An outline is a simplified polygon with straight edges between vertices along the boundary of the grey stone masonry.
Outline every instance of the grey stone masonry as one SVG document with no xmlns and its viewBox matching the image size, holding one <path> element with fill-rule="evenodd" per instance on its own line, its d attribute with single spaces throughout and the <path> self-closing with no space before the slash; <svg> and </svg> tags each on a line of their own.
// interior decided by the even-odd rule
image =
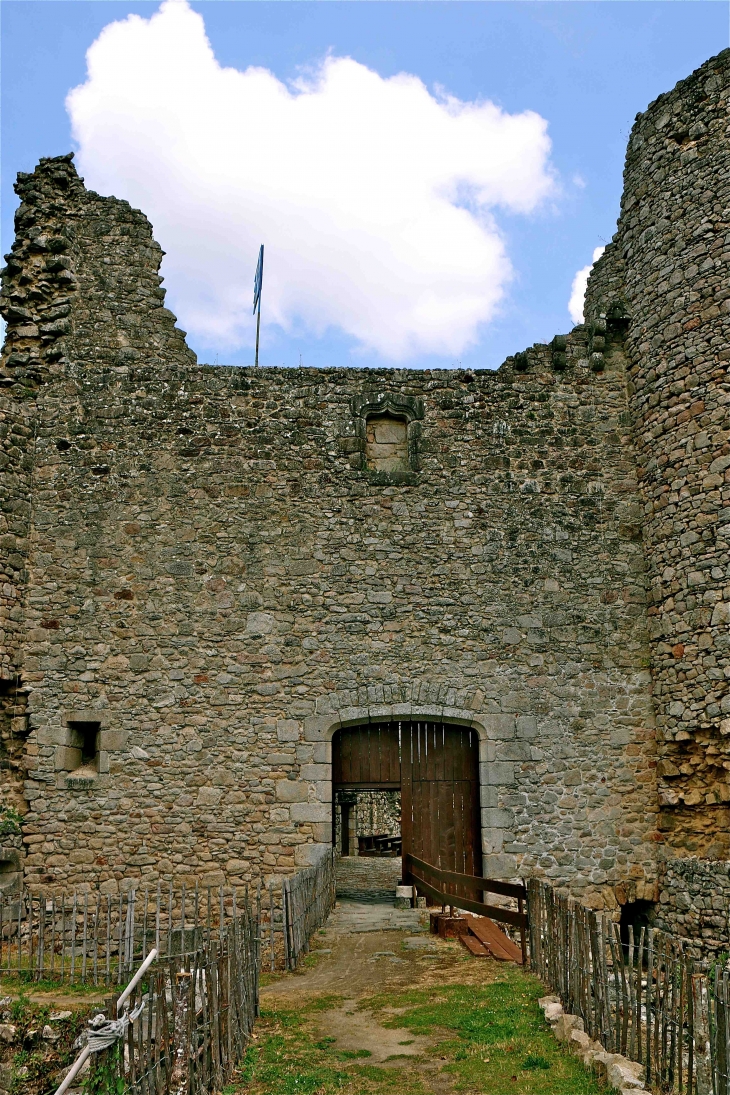
<svg viewBox="0 0 730 1095">
<path fill-rule="evenodd" d="M 197 365 L 162 298 L 159 249 L 146 218 L 126 203 L 87 192 L 68 157 L 45 161 L 18 182 L 17 238 L 3 274 L 2 308 L 9 330 L 0 365 L 0 488 L 4 584 L 0 601 L 5 723 L 0 769 L 8 795 L 22 795 L 26 879 L 31 886 L 96 884 L 110 893 L 133 878 L 240 882 L 281 875 L 313 860 L 332 839 L 332 735 L 342 725 L 420 718 L 472 726 L 479 735 L 483 871 L 492 877 L 542 875 L 599 909 L 660 897 L 658 858 L 726 855 L 730 825 L 730 556 L 723 530 L 730 527 L 730 429 L 728 425 L 730 166 L 728 138 L 730 52 L 724 51 L 637 118 L 629 148 L 618 232 L 590 278 L 585 325 L 509 357 L 497 371 L 213 368 Z M 665 926 L 685 915 L 662 882 Z"/>
<path fill-rule="evenodd" d="M 671 849 L 715 858 L 729 855 L 730 821 L 730 396 L 727 373 L 730 356 L 730 140 L 730 50 L 724 50 L 637 117 L 628 148 L 623 202 L 617 233 L 590 279 L 586 312 L 592 344 L 599 349 L 616 328 L 626 328 L 627 380 L 642 497 L 641 522 L 650 586 L 649 624 L 652 643 L 653 690 L 657 709 L 660 829 Z"/>
<path fill-rule="evenodd" d="M 622 348 L 616 343 L 601 374 L 591 369 L 585 330 L 532 348 L 492 371 L 230 369 L 194 366 L 155 290 L 159 255 L 143 216 L 115 199 L 86 194 L 68 159 L 46 162 L 22 182 L 19 234 L 4 284 L 6 303 L 39 282 L 39 236 L 68 239 L 66 271 L 76 280 L 57 357 L 44 356 L 38 304 L 31 317 L 39 335 L 12 326 L 3 362 L 11 387 L 26 385 L 34 432 L 32 533 L 24 595 L 22 656 L 17 664 L 29 696 L 26 876 L 31 884 L 89 883 L 113 890 L 123 878 L 237 880 L 292 871 L 332 839 L 331 735 L 342 722 L 419 715 L 472 723 L 481 737 L 483 867 L 493 876 L 532 871 L 568 883 L 593 904 L 615 906 L 615 885 L 654 894 L 654 747 L 636 473 L 629 427 Z M 395 428 L 371 434 L 372 415 L 407 424 L 401 449 L 382 458 L 366 447 L 400 435 Z M 39 346 L 36 373 L 17 356 Z"/>
</svg>

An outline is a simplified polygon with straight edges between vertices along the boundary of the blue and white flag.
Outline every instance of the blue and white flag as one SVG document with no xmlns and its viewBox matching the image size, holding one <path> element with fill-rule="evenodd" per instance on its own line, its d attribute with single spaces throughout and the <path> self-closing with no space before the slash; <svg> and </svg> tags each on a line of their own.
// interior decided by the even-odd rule
<svg viewBox="0 0 730 1095">
<path fill-rule="evenodd" d="M 254 287 L 253 310 L 253 314 L 255 314 L 260 303 L 263 277 L 264 249 L 263 243 L 260 248 L 255 276 Z"/>
</svg>

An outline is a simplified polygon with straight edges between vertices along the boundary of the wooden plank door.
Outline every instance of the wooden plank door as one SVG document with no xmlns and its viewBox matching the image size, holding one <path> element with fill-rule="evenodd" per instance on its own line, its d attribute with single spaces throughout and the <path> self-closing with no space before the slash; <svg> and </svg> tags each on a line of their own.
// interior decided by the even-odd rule
<svg viewBox="0 0 730 1095">
<path fill-rule="evenodd" d="M 409 852 L 439 868 L 472 875 L 481 875 L 481 838 L 478 766 L 478 739 L 475 731 L 470 728 L 424 721 L 401 724 L 401 772 L 403 853 Z"/>
<path fill-rule="evenodd" d="M 335 788 L 366 789 L 400 789 L 401 779 L 400 747 L 400 734 L 398 722 L 358 726 L 337 731 L 333 739 L 333 784 Z"/>
<path fill-rule="evenodd" d="M 409 852 L 439 868 L 474 875 L 481 875 L 481 836 L 477 733 L 471 728 L 427 721 L 371 724 L 338 730 L 333 739 L 333 790 L 356 789 L 401 789 L 401 830 L 404 854 Z"/>
</svg>

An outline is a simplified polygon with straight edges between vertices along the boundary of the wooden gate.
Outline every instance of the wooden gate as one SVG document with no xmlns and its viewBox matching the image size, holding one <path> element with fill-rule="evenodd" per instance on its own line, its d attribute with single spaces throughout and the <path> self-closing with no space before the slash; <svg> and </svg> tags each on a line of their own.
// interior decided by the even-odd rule
<svg viewBox="0 0 730 1095">
<path fill-rule="evenodd" d="M 474 729 L 430 721 L 404 721 L 364 725 L 337 731 L 333 739 L 333 800 L 338 791 L 365 789 L 401 790 L 403 854 L 412 854 L 442 869 L 472 875 L 481 875 L 480 806 L 478 768 L 478 738 Z"/>
</svg>

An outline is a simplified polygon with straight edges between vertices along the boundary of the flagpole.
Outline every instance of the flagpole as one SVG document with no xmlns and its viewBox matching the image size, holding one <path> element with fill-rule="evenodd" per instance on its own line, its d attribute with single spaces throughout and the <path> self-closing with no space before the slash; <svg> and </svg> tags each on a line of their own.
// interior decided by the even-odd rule
<svg viewBox="0 0 730 1095">
<path fill-rule="evenodd" d="M 261 315 L 261 301 L 263 278 L 264 252 L 264 246 L 263 243 L 260 247 L 254 285 L 254 293 L 253 310 L 257 314 L 256 337 L 255 360 L 255 366 L 257 369 L 259 362 L 260 319 Z"/>
</svg>

